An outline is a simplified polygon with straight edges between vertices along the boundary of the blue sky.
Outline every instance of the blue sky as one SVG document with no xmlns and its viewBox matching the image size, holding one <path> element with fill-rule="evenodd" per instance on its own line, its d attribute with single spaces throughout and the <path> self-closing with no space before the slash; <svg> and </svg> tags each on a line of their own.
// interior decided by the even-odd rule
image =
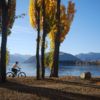
<svg viewBox="0 0 100 100">
<path fill-rule="evenodd" d="M 72 0 L 75 2 L 76 6 L 76 12 L 75 17 L 68 35 L 67 35 L 65 40 L 61 45 L 60 50 L 66 52 L 66 53 L 70 53 L 75 55 L 76 54 L 82 53 L 95 52 L 100 52 L 100 48 L 99 44 L 100 40 L 99 37 L 100 39 L 100 0 Z M 11 54 L 17 53 L 24 54 L 28 54 L 35 55 L 36 51 L 36 30 L 32 28 L 29 22 L 28 9 L 29 4 L 29 0 L 17 0 L 16 16 L 22 13 L 26 13 L 28 15 L 21 19 L 16 19 L 12 30 L 12 34 L 8 37 L 8 40 L 7 47 Z M 67 4 L 68 0 L 62 0 L 62 3 L 66 5 L 67 7 Z M 0 39 L 1 41 L 1 37 Z"/>
</svg>

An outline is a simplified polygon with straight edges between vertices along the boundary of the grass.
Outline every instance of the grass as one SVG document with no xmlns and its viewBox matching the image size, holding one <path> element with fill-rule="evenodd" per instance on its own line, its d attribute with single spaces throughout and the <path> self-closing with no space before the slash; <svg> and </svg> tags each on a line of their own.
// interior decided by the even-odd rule
<svg viewBox="0 0 100 100">
<path fill-rule="evenodd" d="M 0 100 L 91 100 L 91 98 L 96 100 L 100 100 L 100 79 L 98 78 L 94 78 L 90 80 L 80 80 L 79 77 L 75 77 L 67 76 L 68 77 L 52 78 L 47 78 L 44 80 L 37 80 L 33 77 L 21 78 L 8 78 L 6 83 L 0 83 Z"/>
</svg>

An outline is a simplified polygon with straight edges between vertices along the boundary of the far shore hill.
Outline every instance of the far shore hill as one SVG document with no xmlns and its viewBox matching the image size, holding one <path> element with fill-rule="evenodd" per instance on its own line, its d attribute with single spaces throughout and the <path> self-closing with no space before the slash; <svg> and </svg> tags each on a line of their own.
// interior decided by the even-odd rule
<svg viewBox="0 0 100 100">
<path fill-rule="evenodd" d="M 83 53 L 85 54 L 82 53 L 77 55 L 73 55 L 68 53 L 62 52 L 60 52 L 60 56 L 59 54 L 60 60 L 59 61 L 60 65 L 87 65 L 85 64 L 92 65 L 100 65 L 100 53 L 92 53 L 94 52 L 88 53 Z M 14 54 L 12 55 L 11 53 L 10 58 L 10 63 L 14 63 L 15 61 L 19 61 L 21 63 L 36 63 L 36 56 L 28 55 Z"/>
</svg>

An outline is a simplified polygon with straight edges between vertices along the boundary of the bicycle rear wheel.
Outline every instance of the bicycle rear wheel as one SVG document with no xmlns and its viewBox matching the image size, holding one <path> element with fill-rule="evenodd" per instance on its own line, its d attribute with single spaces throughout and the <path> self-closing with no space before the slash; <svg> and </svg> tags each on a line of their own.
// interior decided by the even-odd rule
<svg viewBox="0 0 100 100">
<path fill-rule="evenodd" d="M 14 74 L 11 72 L 7 72 L 6 75 L 8 77 L 14 77 Z"/>
<path fill-rule="evenodd" d="M 26 73 L 24 72 L 20 72 L 18 75 L 18 77 L 26 77 Z"/>
</svg>

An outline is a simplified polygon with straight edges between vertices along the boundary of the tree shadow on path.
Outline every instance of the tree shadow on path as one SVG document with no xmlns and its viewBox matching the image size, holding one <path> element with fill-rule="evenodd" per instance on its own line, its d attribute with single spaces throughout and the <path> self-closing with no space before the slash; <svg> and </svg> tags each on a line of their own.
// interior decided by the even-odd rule
<svg viewBox="0 0 100 100">
<path fill-rule="evenodd" d="M 49 98 L 51 100 L 100 100 L 100 98 L 98 97 L 97 97 L 86 95 L 79 94 L 75 93 L 67 92 L 51 88 L 39 87 L 35 86 L 31 86 L 23 84 L 16 82 L 8 81 L 5 83 L 0 83 L 0 88 L 4 88 L 15 91 L 23 93 L 36 94 L 36 95 Z"/>
</svg>

